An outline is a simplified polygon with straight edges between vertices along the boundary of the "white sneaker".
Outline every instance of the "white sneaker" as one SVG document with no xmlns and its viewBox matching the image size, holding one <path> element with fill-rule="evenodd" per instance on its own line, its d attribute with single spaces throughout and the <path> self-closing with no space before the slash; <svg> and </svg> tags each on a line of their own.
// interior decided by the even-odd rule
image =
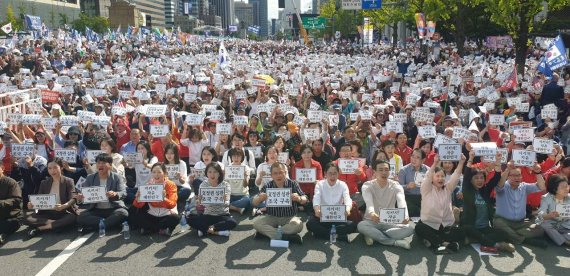
<svg viewBox="0 0 570 276">
<path fill-rule="evenodd" d="M 201 237 L 203 236 L 203 232 L 200 230 L 196 231 L 198 232 L 198 236 Z"/>
<path fill-rule="evenodd" d="M 218 235 L 221 236 L 228 236 L 230 235 L 230 231 L 228 230 L 224 230 L 222 231 L 218 231 Z"/>
<path fill-rule="evenodd" d="M 239 212 L 242 216 L 245 210 L 245 208 L 241 208 L 240 207 Z"/>
<path fill-rule="evenodd" d="M 405 240 L 397 240 L 394 242 L 394 246 L 402 248 L 409 250 L 411 247 L 409 242 Z"/>
<path fill-rule="evenodd" d="M 370 246 L 373 245 L 374 241 L 372 238 L 365 236 L 364 237 L 364 238 L 366 245 Z"/>
</svg>

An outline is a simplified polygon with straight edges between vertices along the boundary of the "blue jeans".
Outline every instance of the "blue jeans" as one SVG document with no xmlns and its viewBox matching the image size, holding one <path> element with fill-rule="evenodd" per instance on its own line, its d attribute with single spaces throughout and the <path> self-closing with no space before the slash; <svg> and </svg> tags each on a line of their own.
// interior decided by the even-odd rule
<svg viewBox="0 0 570 276">
<path fill-rule="evenodd" d="M 248 195 L 231 195 L 230 198 L 230 205 L 231 205 L 238 208 L 245 208 L 247 209 L 249 207 L 251 203 L 250 199 Z"/>
<path fill-rule="evenodd" d="M 178 213 L 181 214 L 185 207 L 186 202 L 190 196 L 191 192 L 192 191 L 188 188 L 181 186 L 177 186 L 177 195 L 178 193 L 177 207 Z"/>
<path fill-rule="evenodd" d="M 127 194 L 124 200 L 124 203 L 127 205 L 132 205 L 133 202 L 135 198 L 137 191 L 138 193 L 138 188 L 136 187 L 130 188 L 132 187 L 126 187 L 126 190 Z"/>
</svg>

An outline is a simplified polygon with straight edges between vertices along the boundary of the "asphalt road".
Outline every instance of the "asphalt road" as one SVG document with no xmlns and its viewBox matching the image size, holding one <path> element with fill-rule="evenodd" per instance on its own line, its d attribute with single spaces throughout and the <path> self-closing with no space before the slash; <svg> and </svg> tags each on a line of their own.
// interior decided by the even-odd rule
<svg viewBox="0 0 570 276">
<path fill-rule="evenodd" d="M 351 243 L 340 242 L 331 245 L 326 241 L 316 239 L 304 230 L 302 234 L 304 241 L 303 245 L 291 244 L 289 248 L 270 248 L 268 240 L 253 240 L 252 219 L 244 216 L 230 237 L 198 238 L 195 231 L 178 234 L 178 227 L 172 237 L 154 235 L 142 236 L 133 230 L 131 240 L 124 240 L 118 231 L 109 231 L 104 239 L 93 235 L 56 270 L 53 275 L 162 275 L 277 275 L 286 272 L 298 274 L 348 275 L 355 274 L 458 275 L 570 275 L 570 249 L 550 244 L 547 249 L 517 246 L 516 254 L 502 254 L 498 256 L 480 256 L 472 248 L 464 247 L 458 254 L 437 256 L 422 245 L 418 239 L 414 238 L 411 250 L 382 246 L 376 243 L 372 246 L 366 246 L 361 235 L 355 234 L 350 235 Z M 23 226 L 19 232 L 9 237 L 9 242 L 0 248 L 0 275 L 36 275 L 79 236 L 73 229 L 62 233 L 47 233 L 28 240 Z"/>
</svg>

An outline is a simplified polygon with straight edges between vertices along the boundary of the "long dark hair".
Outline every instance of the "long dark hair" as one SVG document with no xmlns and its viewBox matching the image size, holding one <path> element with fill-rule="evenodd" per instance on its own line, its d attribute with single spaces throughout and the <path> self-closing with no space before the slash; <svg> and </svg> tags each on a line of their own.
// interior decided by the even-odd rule
<svg viewBox="0 0 570 276">
<path fill-rule="evenodd" d="M 218 184 L 222 183 L 224 179 L 224 172 L 218 162 L 212 162 L 206 166 L 205 170 L 206 176 L 208 171 L 211 168 L 217 171 L 218 173 Z"/>
<path fill-rule="evenodd" d="M 152 159 L 154 156 L 151 150 L 150 145 L 147 141 L 141 140 L 137 145 L 137 149 L 139 145 L 141 145 L 145 148 L 147 152 L 146 156 L 143 157 L 148 160 Z"/>
<path fill-rule="evenodd" d="M 168 162 L 170 162 L 166 159 L 166 155 L 169 150 L 172 150 L 174 154 L 174 162 L 177 164 L 181 163 L 180 162 L 179 151 L 177 145 L 172 143 L 170 143 L 166 145 L 164 151 L 164 157 L 165 163 Z"/>
<path fill-rule="evenodd" d="M 202 150 L 201 152 L 200 159 L 203 163 L 204 161 L 202 157 L 202 153 L 205 151 L 207 151 L 211 153 L 213 157 L 211 162 L 217 162 L 218 160 L 218 155 L 216 151 L 213 147 L 209 146 L 205 146 Z"/>
</svg>

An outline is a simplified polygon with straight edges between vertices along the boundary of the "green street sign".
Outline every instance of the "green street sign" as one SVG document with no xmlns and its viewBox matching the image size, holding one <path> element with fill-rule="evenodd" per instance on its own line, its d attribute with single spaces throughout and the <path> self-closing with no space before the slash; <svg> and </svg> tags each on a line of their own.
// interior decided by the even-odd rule
<svg viewBox="0 0 570 276">
<path fill-rule="evenodd" d="M 304 28 L 308 30 L 322 30 L 326 28 L 326 18 L 322 17 L 302 17 L 302 23 Z"/>
</svg>

